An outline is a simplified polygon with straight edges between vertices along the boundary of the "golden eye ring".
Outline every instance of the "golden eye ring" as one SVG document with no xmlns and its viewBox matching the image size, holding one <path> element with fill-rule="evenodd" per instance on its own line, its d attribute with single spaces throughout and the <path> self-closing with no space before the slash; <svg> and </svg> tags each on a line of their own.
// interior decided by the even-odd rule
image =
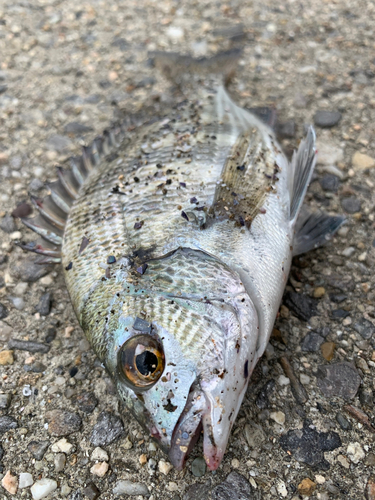
<svg viewBox="0 0 375 500">
<path fill-rule="evenodd" d="M 131 388 L 136 392 L 146 390 L 153 386 L 159 379 L 164 371 L 165 361 L 164 350 L 159 340 L 147 334 L 141 334 L 133 336 L 129 339 L 121 346 L 118 356 L 118 367 L 122 380 Z"/>
</svg>

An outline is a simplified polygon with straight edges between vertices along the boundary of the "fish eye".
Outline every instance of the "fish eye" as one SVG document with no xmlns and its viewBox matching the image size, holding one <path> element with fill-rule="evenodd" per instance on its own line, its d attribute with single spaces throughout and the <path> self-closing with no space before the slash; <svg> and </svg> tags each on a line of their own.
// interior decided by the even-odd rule
<svg viewBox="0 0 375 500">
<path fill-rule="evenodd" d="M 149 335 L 140 334 L 132 337 L 124 343 L 119 352 L 118 359 L 118 367 L 122 380 L 131 388 L 135 391 L 141 391 L 146 390 L 153 386 L 162 375 L 165 365 L 165 358 L 163 348 L 159 340 Z"/>
</svg>

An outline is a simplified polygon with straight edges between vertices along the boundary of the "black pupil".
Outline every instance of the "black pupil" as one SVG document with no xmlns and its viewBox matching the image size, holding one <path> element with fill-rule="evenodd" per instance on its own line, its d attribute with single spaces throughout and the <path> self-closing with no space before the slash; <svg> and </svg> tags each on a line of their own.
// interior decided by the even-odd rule
<svg viewBox="0 0 375 500">
<path fill-rule="evenodd" d="M 136 356 L 136 365 L 138 370 L 142 375 L 146 376 L 155 371 L 157 366 L 158 362 L 157 356 L 153 353 L 147 350 L 140 354 L 141 355 Z"/>
</svg>

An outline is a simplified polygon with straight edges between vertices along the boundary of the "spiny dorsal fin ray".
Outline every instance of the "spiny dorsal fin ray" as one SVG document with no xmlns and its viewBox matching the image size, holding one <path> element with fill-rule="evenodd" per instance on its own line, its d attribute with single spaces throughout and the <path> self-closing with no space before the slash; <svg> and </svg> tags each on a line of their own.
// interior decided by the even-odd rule
<svg viewBox="0 0 375 500">
<path fill-rule="evenodd" d="M 42 200 L 31 196 L 31 201 L 39 213 L 36 217 L 20 219 L 26 226 L 42 237 L 36 241 L 24 244 L 19 242 L 16 244 L 25 250 L 44 255 L 37 262 L 43 264 L 61 262 L 61 247 L 65 224 L 72 204 L 79 194 L 79 190 L 92 170 L 101 162 L 103 158 L 119 146 L 123 140 L 127 128 L 125 124 L 118 124 L 111 129 L 104 131 L 103 135 L 95 139 L 91 146 L 83 147 L 81 156 L 73 157 L 69 159 L 71 170 L 57 167 L 58 180 L 47 185 L 51 193 Z"/>
</svg>

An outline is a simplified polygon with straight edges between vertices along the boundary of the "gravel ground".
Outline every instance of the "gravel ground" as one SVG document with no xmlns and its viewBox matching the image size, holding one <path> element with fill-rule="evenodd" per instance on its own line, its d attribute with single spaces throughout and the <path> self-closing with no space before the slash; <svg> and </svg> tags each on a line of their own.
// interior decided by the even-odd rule
<svg viewBox="0 0 375 500">
<path fill-rule="evenodd" d="M 50 0 L 0 0 L 0 242 L 0 422 L 1 498 L 112 499 L 121 494 L 140 499 L 299 499 L 303 496 L 322 500 L 375 498 L 375 421 L 374 408 L 375 342 L 374 241 L 375 133 L 375 5 L 371 2 L 328 1 L 275 3 L 270 0 L 220 2 L 122 0 L 81 2 Z M 204 471 L 199 444 L 182 472 L 176 472 L 128 413 L 121 409 L 109 378 L 93 354 L 76 321 L 59 268 L 33 265 L 33 259 L 13 244 L 16 239 L 32 239 L 17 217 L 28 212 L 28 191 L 40 196 L 43 183 L 54 178 L 54 164 L 60 163 L 107 127 L 120 113 L 137 111 L 147 102 L 163 99 L 168 85 L 155 72 L 147 56 L 149 50 L 162 49 L 205 55 L 227 48 L 235 42 L 246 45 L 234 85 L 239 103 L 245 107 L 270 106 L 277 108 L 279 136 L 288 155 L 297 146 L 308 122 L 316 125 L 319 147 L 319 164 L 308 194 L 309 203 L 332 213 L 347 213 L 348 221 L 330 245 L 295 260 L 272 340 L 256 369 L 236 423 L 223 463 L 215 474 Z M 239 22 L 246 36 L 241 41 Z"/>
</svg>

